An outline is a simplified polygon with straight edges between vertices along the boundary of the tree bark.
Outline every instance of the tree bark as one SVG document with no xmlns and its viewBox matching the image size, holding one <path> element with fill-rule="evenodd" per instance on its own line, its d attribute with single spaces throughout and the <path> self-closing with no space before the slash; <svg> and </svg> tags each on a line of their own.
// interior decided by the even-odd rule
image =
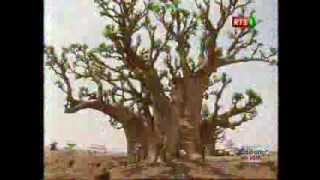
<svg viewBox="0 0 320 180">
<path fill-rule="evenodd" d="M 140 159 L 141 160 L 147 160 L 151 162 L 154 158 L 155 153 L 156 149 L 155 148 L 159 138 L 159 133 L 152 131 L 151 127 L 146 124 L 141 120 L 131 120 L 133 121 L 128 121 L 124 126 L 124 131 L 126 136 L 127 144 L 127 153 L 129 162 L 136 162 L 137 153 L 139 153 Z M 141 146 L 140 152 L 137 152 L 136 149 L 137 144 L 140 144 Z"/>
<path fill-rule="evenodd" d="M 217 155 L 215 143 L 214 144 L 214 141 L 212 145 L 208 147 L 208 153 L 212 156 L 213 156 Z"/>
<path fill-rule="evenodd" d="M 200 124 L 202 119 L 201 114 L 202 101 L 203 87 L 203 81 L 197 76 L 190 77 L 176 80 L 175 85 L 173 92 L 173 106 L 175 118 L 179 127 L 179 134 L 180 132 L 179 140 L 181 149 L 185 150 L 188 158 L 193 159 L 202 157 L 201 156 L 200 129 Z"/>
<path fill-rule="evenodd" d="M 166 147 L 166 151 L 168 154 L 168 158 L 174 157 L 176 155 L 176 151 L 178 142 L 178 126 L 177 119 L 173 112 L 172 105 L 168 97 L 167 98 L 161 90 L 162 88 L 160 81 L 160 79 L 156 72 L 157 71 L 151 71 L 147 73 L 146 86 L 150 89 L 152 102 L 154 121 L 154 130 L 152 133 L 156 135 L 152 140 L 152 144 L 150 144 L 150 153 L 155 153 L 158 145 L 162 143 L 159 137 L 162 132 L 166 137 L 167 141 L 165 145 Z"/>
</svg>

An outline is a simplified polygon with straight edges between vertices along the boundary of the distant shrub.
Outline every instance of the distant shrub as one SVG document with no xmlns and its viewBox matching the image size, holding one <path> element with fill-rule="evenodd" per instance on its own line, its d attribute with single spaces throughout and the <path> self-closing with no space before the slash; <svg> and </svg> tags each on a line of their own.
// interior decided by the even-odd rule
<svg viewBox="0 0 320 180">
<path fill-rule="evenodd" d="M 66 147 L 64 148 L 69 151 L 73 151 L 75 149 L 76 145 L 77 144 L 68 143 Z"/>
<path fill-rule="evenodd" d="M 59 143 L 56 142 L 54 142 L 50 144 L 50 151 L 54 151 L 59 150 L 57 148 L 57 144 Z"/>
<path fill-rule="evenodd" d="M 70 160 L 68 166 L 69 164 L 69 168 L 72 168 L 75 162 L 74 160 Z"/>
</svg>

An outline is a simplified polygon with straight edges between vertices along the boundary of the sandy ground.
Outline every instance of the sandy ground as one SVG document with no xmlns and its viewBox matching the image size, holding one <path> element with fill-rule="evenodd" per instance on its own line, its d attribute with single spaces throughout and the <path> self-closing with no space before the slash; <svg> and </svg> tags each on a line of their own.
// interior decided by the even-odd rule
<svg viewBox="0 0 320 180">
<path fill-rule="evenodd" d="M 134 164 L 128 165 L 126 161 L 126 157 L 122 155 L 108 154 L 91 154 L 85 151 L 81 151 L 79 150 L 71 152 L 63 151 L 51 151 L 45 150 L 45 180 L 98 180 L 109 179 L 106 177 L 98 177 L 109 171 L 110 179 L 260 179 L 276 179 L 277 170 L 276 155 L 272 155 L 264 158 L 260 164 L 244 163 L 240 158 L 235 156 L 230 157 L 222 156 L 218 157 L 208 156 L 205 163 L 180 161 L 175 160 L 166 164 L 161 163 L 153 164 L 141 162 L 138 164 Z"/>
</svg>

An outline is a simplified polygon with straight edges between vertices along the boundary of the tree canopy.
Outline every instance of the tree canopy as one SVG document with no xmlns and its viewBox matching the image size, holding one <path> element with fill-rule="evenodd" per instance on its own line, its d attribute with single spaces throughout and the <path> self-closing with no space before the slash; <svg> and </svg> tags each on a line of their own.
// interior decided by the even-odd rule
<svg viewBox="0 0 320 180">
<path fill-rule="evenodd" d="M 163 111 L 171 105 L 178 102 L 179 82 L 191 79 L 191 84 L 199 82 L 198 90 L 201 95 L 200 101 L 202 105 L 201 115 L 204 122 L 203 128 L 211 131 L 213 126 L 217 128 L 229 128 L 233 129 L 245 122 L 254 118 L 256 114 L 256 106 L 262 103 L 262 99 L 257 93 L 250 89 L 243 93 L 235 93 L 232 98 L 231 107 L 226 111 L 221 111 L 219 103 L 224 90 L 233 81 L 224 73 L 219 77 L 216 70 L 221 67 L 237 63 L 258 62 L 276 64 L 276 58 L 277 52 L 275 48 L 267 48 L 257 40 L 258 33 L 256 29 L 246 28 L 235 28 L 227 33 L 227 37 L 230 41 L 229 46 L 225 48 L 218 44 L 217 39 L 226 36 L 222 30 L 230 20 L 232 15 L 249 16 L 255 12 L 248 7 L 253 1 L 218 0 L 214 1 L 204 0 L 195 0 L 191 2 L 196 4 L 196 9 L 184 9 L 180 1 L 122 0 L 94 0 L 100 13 L 101 17 L 108 19 L 103 31 L 104 41 L 97 47 L 90 48 L 85 44 L 75 44 L 62 48 L 60 53 L 53 46 L 45 46 L 45 53 L 46 65 L 56 76 L 56 86 L 66 94 L 65 113 L 75 113 L 80 110 L 89 108 L 102 112 L 111 117 L 110 122 L 115 128 L 124 128 L 129 121 L 140 121 L 145 126 L 154 126 L 153 121 L 156 111 Z M 204 101 L 210 97 L 214 97 L 214 109 L 209 111 L 208 107 Z M 211 12 L 214 6 L 219 9 L 219 19 L 212 19 Z M 194 39 L 198 39 L 200 46 L 195 54 L 189 53 L 197 47 Z M 235 116 L 242 116 L 238 121 L 230 121 Z"/>
</svg>

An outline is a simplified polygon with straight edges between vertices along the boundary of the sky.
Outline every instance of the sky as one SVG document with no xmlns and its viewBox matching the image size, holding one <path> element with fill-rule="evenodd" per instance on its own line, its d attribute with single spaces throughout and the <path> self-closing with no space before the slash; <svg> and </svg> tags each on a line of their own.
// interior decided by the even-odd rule
<svg viewBox="0 0 320 180">
<path fill-rule="evenodd" d="M 247 88 L 252 88 L 260 94 L 263 100 L 263 104 L 258 107 L 258 115 L 255 119 L 244 124 L 235 130 L 227 130 L 227 137 L 233 141 L 236 145 L 269 145 L 273 150 L 277 149 L 278 139 L 278 68 L 275 66 L 270 66 L 266 64 L 251 62 L 253 63 L 238 64 L 221 68 L 218 72 L 225 72 L 232 77 L 233 81 L 229 88 L 225 91 L 222 100 L 223 104 L 229 105 L 231 101 L 232 92 L 244 92 Z M 45 81 L 44 85 L 45 95 L 44 121 L 45 129 L 45 145 L 55 140 L 60 144 L 71 142 L 77 143 L 79 147 L 89 146 L 91 144 L 105 144 L 108 149 L 112 151 L 122 152 L 126 151 L 126 145 L 125 136 L 123 130 L 117 130 L 112 128 L 109 124 L 107 117 L 101 113 L 93 110 L 83 110 L 73 114 L 63 114 L 64 95 L 54 84 L 53 74 L 49 71 L 45 71 Z M 104 41 L 102 34 L 103 27 L 107 24 L 105 19 L 101 18 L 92 0 L 45 0 L 45 24 L 45 44 L 54 46 L 58 48 L 69 45 L 71 43 L 86 43 L 91 47 L 95 47 Z M 256 17 L 264 22 L 256 27 L 259 32 L 258 39 L 262 41 L 266 45 L 277 47 L 278 37 L 277 23 L 277 0 L 257 0 L 253 7 L 256 11 Z M 185 3 L 186 7 L 192 3 Z M 223 38 L 220 43 L 224 44 Z"/>
</svg>

